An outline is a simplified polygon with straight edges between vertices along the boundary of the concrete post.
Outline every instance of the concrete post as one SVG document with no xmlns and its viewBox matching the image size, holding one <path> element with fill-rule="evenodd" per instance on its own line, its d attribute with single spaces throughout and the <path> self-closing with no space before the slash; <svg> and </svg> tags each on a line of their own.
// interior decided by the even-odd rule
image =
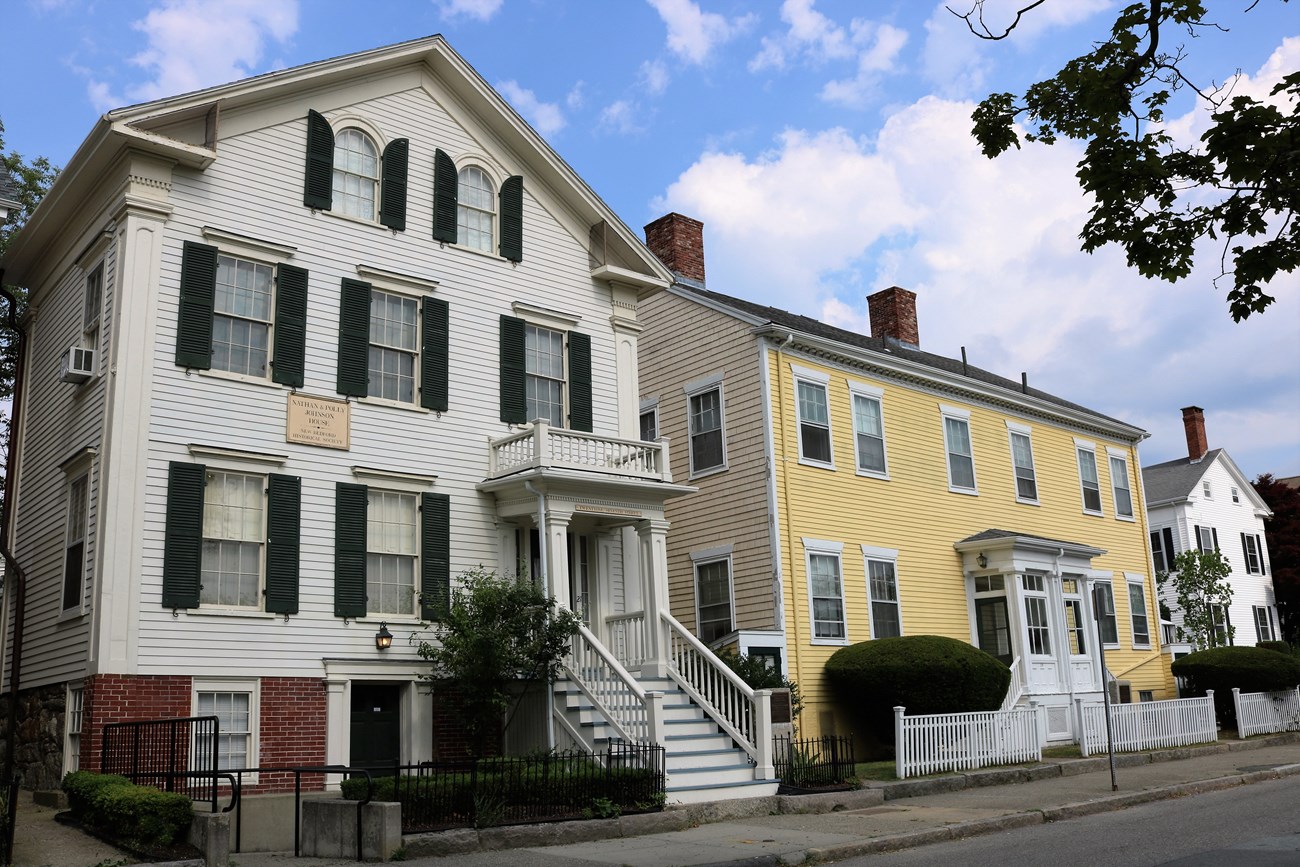
<svg viewBox="0 0 1300 867">
<path fill-rule="evenodd" d="M 1085 758 L 1089 756 L 1083 710 L 1083 700 L 1079 698 L 1074 699 L 1075 711 L 1075 721 L 1077 729 L 1077 739 L 1080 747 L 1081 755 Z"/>
<path fill-rule="evenodd" d="M 904 735 L 904 721 L 905 707 L 896 705 L 893 709 L 895 714 L 895 741 L 896 763 L 896 776 L 901 780 L 906 778 L 906 764 L 905 759 L 906 747 Z"/>
<path fill-rule="evenodd" d="M 775 778 L 771 699 L 773 692 L 769 689 L 755 690 L 755 721 L 754 732 L 756 753 L 755 779 L 767 780 Z"/>
<path fill-rule="evenodd" d="M 648 726 L 648 736 L 651 743 L 662 747 L 666 746 L 666 728 L 664 714 L 664 693 L 660 691 L 646 691 L 647 702 L 646 706 Z"/>
</svg>

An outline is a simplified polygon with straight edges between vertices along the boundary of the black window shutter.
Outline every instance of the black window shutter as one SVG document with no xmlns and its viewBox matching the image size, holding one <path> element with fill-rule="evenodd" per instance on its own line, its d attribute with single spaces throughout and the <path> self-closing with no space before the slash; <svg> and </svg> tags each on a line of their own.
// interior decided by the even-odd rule
<svg viewBox="0 0 1300 867">
<path fill-rule="evenodd" d="M 443 299 L 425 298 L 423 303 L 420 400 L 422 407 L 441 412 L 448 410 L 449 322 L 449 304 Z"/>
<path fill-rule="evenodd" d="M 430 621 L 443 620 L 450 605 L 450 521 L 449 498 L 446 494 L 424 493 L 422 497 L 421 582 L 421 618 Z"/>
<path fill-rule="evenodd" d="M 206 369 L 211 368 L 211 340 L 218 248 L 186 240 L 183 245 L 175 354 L 175 364 L 189 368 Z"/>
<path fill-rule="evenodd" d="M 527 422 L 525 336 L 525 322 L 515 317 L 502 315 L 500 319 L 500 418 L 502 422 L 519 424 Z"/>
<path fill-rule="evenodd" d="M 406 226 L 407 182 L 408 169 L 409 139 L 402 138 L 391 141 L 384 149 L 382 156 L 381 181 L 381 200 L 380 223 L 397 231 L 404 231 Z"/>
<path fill-rule="evenodd" d="M 1163 528 L 1163 534 L 1165 545 L 1165 556 L 1168 564 L 1167 571 L 1174 571 L 1175 567 L 1174 558 L 1175 560 L 1175 552 L 1172 528 Z"/>
<path fill-rule="evenodd" d="M 434 169 L 434 217 L 433 236 L 434 240 L 449 243 L 457 243 L 457 217 L 458 179 L 455 164 L 443 150 L 437 148 L 435 152 Z"/>
<path fill-rule="evenodd" d="M 1203 552 L 1205 551 L 1202 541 L 1201 529 L 1199 525 L 1194 525 L 1194 534 L 1197 550 Z"/>
<path fill-rule="evenodd" d="M 272 474 L 268 478 L 267 511 L 267 535 L 265 611 L 287 614 L 298 614 L 301 480 L 295 476 Z"/>
<path fill-rule="evenodd" d="M 1159 531 L 1154 531 L 1149 534 L 1153 557 L 1153 567 L 1156 572 L 1168 571 L 1165 562 L 1165 555 L 1161 545 L 1161 535 Z"/>
<path fill-rule="evenodd" d="M 305 344 L 308 295 L 308 273 L 305 269 L 281 263 L 276 270 L 276 304 L 274 326 L 274 346 L 272 364 L 272 378 L 274 382 L 301 389 L 304 383 Z"/>
<path fill-rule="evenodd" d="M 162 606 L 166 608 L 199 608 L 201 577 L 203 496 L 205 483 L 205 465 L 172 461 L 169 465 L 164 552 Z"/>
<path fill-rule="evenodd" d="M 592 431 L 592 402 L 591 347 L 589 335 L 576 332 L 568 332 L 569 400 L 569 427 L 574 430 L 588 432 Z"/>
<path fill-rule="evenodd" d="M 330 210 L 332 206 L 332 187 L 334 136 L 330 124 L 321 114 L 309 109 L 307 123 L 307 136 L 304 193 L 304 206 L 321 210 Z"/>
<path fill-rule="evenodd" d="M 499 250 L 502 257 L 514 262 L 522 261 L 522 244 L 523 176 L 511 176 L 503 183 L 499 194 L 500 214 L 500 235 Z"/>
<path fill-rule="evenodd" d="M 1247 573 L 1251 573 L 1254 571 L 1251 566 L 1251 561 L 1247 538 L 1247 534 L 1243 532 L 1240 534 L 1243 552 L 1243 561 L 1245 565 Z"/>
<path fill-rule="evenodd" d="M 1213 551 L 1219 551 L 1220 549 L 1216 528 L 1210 528 L 1213 542 Z"/>
<path fill-rule="evenodd" d="M 368 391 L 369 325 L 371 297 L 371 285 L 365 282 L 344 277 L 341 284 L 337 374 L 337 392 L 349 396 L 366 396 Z"/>
<path fill-rule="evenodd" d="M 366 616 L 366 562 L 368 489 L 365 485 L 336 483 L 335 542 L 335 616 L 352 618 Z"/>
</svg>

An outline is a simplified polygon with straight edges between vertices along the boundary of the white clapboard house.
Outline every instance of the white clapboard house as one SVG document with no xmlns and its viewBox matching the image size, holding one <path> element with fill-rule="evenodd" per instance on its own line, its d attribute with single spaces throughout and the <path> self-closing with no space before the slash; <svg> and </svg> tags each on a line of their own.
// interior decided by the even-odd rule
<svg viewBox="0 0 1300 867">
<path fill-rule="evenodd" d="M 668 614 L 664 501 L 693 489 L 672 483 L 666 443 L 638 439 L 638 298 L 666 288 L 673 277 L 582 180 L 441 37 L 433 36 L 112 111 L 98 121 L 2 262 L 5 282 L 30 290 L 18 415 L 11 554 L 26 575 L 19 674 L 23 719 L 40 718 L 43 741 L 24 744 L 28 786 L 53 787 L 63 769 L 97 765 L 102 726 L 116 721 L 218 714 L 224 767 L 414 761 L 456 754 L 458 735 L 445 706 L 423 689 L 411 637 L 446 605 L 459 575 L 478 566 L 539 579 L 562 604 L 581 612 L 587 626 L 548 711 L 518 717 L 506 740 L 520 748 L 594 746 L 612 737 L 667 745 L 670 802 L 773 791 L 766 698 L 720 674 L 716 659 Z M 6 659 L 12 657 L 19 582 L 5 582 Z"/>
</svg>

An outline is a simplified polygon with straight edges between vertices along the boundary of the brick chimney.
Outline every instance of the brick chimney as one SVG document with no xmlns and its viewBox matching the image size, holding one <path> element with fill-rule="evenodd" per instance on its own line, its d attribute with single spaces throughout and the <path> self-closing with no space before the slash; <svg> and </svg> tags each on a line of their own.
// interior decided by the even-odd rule
<svg viewBox="0 0 1300 867">
<path fill-rule="evenodd" d="M 896 286 L 875 293 L 867 297 L 872 338 L 883 338 L 888 342 L 898 343 L 911 348 L 919 348 L 919 331 L 916 312 L 916 293 Z"/>
<path fill-rule="evenodd" d="M 705 272 L 703 242 L 703 225 L 700 221 L 675 213 L 670 213 L 645 226 L 646 244 L 667 268 L 679 276 L 703 285 L 705 281 Z"/>
<path fill-rule="evenodd" d="M 1200 459 L 1208 452 L 1208 444 L 1202 407 L 1191 406 L 1182 408 L 1183 420 L 1188 450 L 1189 460 L 1196 461 Z"/>
</svg>

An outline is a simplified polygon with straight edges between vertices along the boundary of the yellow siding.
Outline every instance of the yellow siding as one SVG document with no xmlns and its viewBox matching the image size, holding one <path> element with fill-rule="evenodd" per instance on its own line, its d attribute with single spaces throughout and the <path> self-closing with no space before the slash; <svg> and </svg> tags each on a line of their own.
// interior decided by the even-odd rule
<svg viewBox="0 0 1300 867">
<path fill-rule="evenodd" d="M 768 358 L 774 401 L 777 504 L 791 676 L 801 685 L 806 707 L 800 733 L 820 735 L 829 698 L 823 676 L 825 661 L 840 647 L 812 644 L 804 538 L 843 543 L 842 567 L 849 644 L 870 638 L 868 600 L 861 545 L 898 549 L 897 573 L 903 634 L 936 634 L 972 641 L 964 574 L 954 542 L 991 528 L 1083 543 L 1108 552 L 1092 561 L 1094 570 L 1112 571 L 1121 647 L 1107 650 L 1107 668 L 1138 690 L 1153 690 L 1156 698 L 1171 697 L 1167 665 L 1160 655 L 1158 615 L 1134 447 L 1027 415 L 1019 416 L 951 396 L 928 393 L 914 387 L 771 351 Z M 792 363 L 830 376 L 828 390 L 834 470 L 800 463 Z M 856 474 L 849 380 L 881 389 L 888 472 L 886 480 Z M 978 495 L 949 491 L 941 404 L 968 411 Z M 1006 420 L 1030 426 L 1040 505 L 1018 504 Z M 1083 514 L 1074 437 L 1095 442 L 1104 516 Z M 1152 648 L 1133 649 L 1125 572 L 1143 576 Z M 1125 452 L 1135 519 L 1122 521 L 1115 516 L 1106 446 Z M 848 721 L 839 719 L 837 726 L 847 732 Z"/>
</svg>

